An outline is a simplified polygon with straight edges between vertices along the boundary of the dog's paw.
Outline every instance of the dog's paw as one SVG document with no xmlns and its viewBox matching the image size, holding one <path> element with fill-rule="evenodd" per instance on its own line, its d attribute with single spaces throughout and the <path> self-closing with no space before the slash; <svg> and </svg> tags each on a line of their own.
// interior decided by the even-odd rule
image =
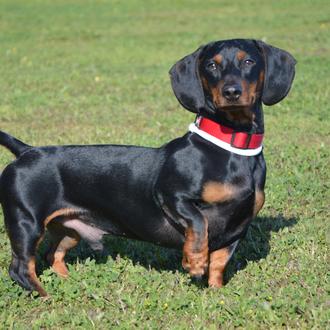
<svg viewBox="0 0 330 330">
<path fill-rule="evenodd" d="M 184 255 L 182 261 L 182 265 L 185 270 L 189 272 L 191 276 L 195 277 L 199 277 L 202 276 L 207 273 L 208 267 L 208 255 L 207 251 L 201 251 L 203 252 L 195 253 L 189 253 L 188 255 Z"/>
<path fill-rule="evenodd" d="M 208 280 L 208 286 L 211 288 L 218 289 L 222 287 L 223 285 L 223 280 L 222 276 L 210 276 Z"/>
</svg>

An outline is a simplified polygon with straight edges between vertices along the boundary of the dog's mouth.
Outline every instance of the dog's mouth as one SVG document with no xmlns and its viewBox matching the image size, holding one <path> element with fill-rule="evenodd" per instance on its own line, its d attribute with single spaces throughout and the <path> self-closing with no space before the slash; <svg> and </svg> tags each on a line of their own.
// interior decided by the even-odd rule
<svg viewBox="0 0 330 330">
<path fill-rule="evenodd" d="M 217 107 L 217 110 L 222 111 L 244 111 L 249 110 L 252 108 L 252 104 L 248 103 L 240 103 L 234 102 L 232 103 L 228 103 L 221 105 Z"/>
<path fill-rule="evenodd" d="M 252 110 L 252 104 L 248 103 L 244 103 L 242 104 L 227 104 L 216 108 L 216 113 L 217 111 L 219 115 L 221 114 L 229 121 L 244 125 L 249 125 L 254 122 L 255 116 Z"/>
<path fill-rule="evenodd" d="M 232 116 L 230 115 L 236 116 L 240 116 L 241 113 L 245 118 L 247 116 L 252 118 L 252 114 L 253 112 L 252 110 L 253 104 L 249 103 L 240 103 L 234 102 L 236 103 L 227 103 L 215 106 L 215 110 L 216 112 L 221 113 L 225 115 Z"/>
<path fill-rule="evenodd" d="M 211 97 L 207 97 L 206 100 L 207 103 L 212 110 L 213 113 L 220 112 L 233 112 L 250 111 L 253 106 L 253 100 L 246 100 L 229 101 L 225 101 L 221 99 L 212 99 Z"/>
</svg>

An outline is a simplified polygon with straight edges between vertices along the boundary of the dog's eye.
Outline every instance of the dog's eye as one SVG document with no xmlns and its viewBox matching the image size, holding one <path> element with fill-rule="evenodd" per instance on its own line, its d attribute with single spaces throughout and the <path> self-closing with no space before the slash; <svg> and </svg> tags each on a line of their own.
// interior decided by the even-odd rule
<svg viewBox="0 0 330 330">
<path fill-rule="evenodd" d="M 211 71 L 213 71 L 217 69 L 217 68 L 216 64 L 212 62 L 213 63 L 209 63 L 207 66 L 207 68 Z"/>
<path fill-rule="evenodd" d="M 244 59 L 244 63 L 246 66 L 250 66 L 254 64 L 255 62 L 251 59 L 246 59 L 245 61 Z"/>
</svg>

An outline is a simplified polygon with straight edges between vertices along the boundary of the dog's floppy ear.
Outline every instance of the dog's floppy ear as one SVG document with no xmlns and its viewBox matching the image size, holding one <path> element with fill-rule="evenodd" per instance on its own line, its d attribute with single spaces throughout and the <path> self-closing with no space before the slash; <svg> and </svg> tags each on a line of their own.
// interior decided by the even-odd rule
<svg viewBox="0 0 330 330">
<path fill-rule="evenodd" d="M 202 45 L 194 52 L 178 61 L 169 71 L 171 80 L 172 88 L 176 97 L 182 106 L 188 110 L 195 113 L 199 113 L 202 108 L 204 108 L 205 102 L 205 98 L 198 71 L 198 60 L 201 53 L 204 47 Z"/>
<path fill-rule="evenodd" d="M 269 45 L 261 41 L 256 41 L 257 46 L 261 51 L 263 55 L 265 62 L 265 77 L 262 98 L 262 102 L 267 105 L 272 105 L 277 103 L 281 101 L 288 93 L 291 87 L 294 78 L 295 72 L 295 67 L 296 61 L 293 56 L 289 53 L 283 50 Z"/>
</svg>

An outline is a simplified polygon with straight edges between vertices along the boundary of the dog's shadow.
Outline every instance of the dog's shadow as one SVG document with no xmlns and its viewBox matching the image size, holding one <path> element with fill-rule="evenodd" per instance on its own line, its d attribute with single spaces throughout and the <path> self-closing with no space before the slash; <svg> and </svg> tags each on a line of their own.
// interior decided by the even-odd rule
<svg viewBox="0 0 330 330">
<path fill-rule="evenodd" d="M 107 236 L 104 241 L 105 250 L 101 253 L 96 253 L 91 250 L 88 245 L 82 242 L 78 247 L 70 251 L 65 259 L 67 263 L 75 263 L 77 259 L 82 261 L 91 257 L 95 259 L 96 263 L 106 263 L 109 257 L 116 259 L 118 255 L 122 258 L 129 258 L 134 264 L 138 264 L 148 269 L 154 269 L 158 271 L 177 271 L 184 272 L 181 265 L 182 251 L 157 246 L 153 244 L 122 238 Z M 227 282 L 239 271 L 245 268 L 249 261 L 257 261 L 266 258 L 270 251 L 270 241 L 272 232 L 277 232 L 287 227 L 294 226 L 298 221 L 294 218 L 286 219 L 280 215 L 276 217 L 258 217 L 252 221 L 245 238 L 241 240 L 225 272 L 225 282 Z M 38 266 L 39 272 L 41 273 L 49 267 L 46 263 L 41 261 Z M 47 241 L 42 248 L 45 253 Z"/>
<path fill-rule="evenodd" d="M 225 282 L 227 282 L 239 271 L 245 268 L 250 261 L 255 262 L 267 257 L 271 249 L 270 245 L 271 233 L 280 231 L 285 228 L 294 226 L 297 222 L 296 218 L 285 218 L 280 215 L 276 217 L 258 217 L 252 221 L 245 238 L 241 240 L 231 260 L 226 269 L 225 276 Z"/>
</svg>

